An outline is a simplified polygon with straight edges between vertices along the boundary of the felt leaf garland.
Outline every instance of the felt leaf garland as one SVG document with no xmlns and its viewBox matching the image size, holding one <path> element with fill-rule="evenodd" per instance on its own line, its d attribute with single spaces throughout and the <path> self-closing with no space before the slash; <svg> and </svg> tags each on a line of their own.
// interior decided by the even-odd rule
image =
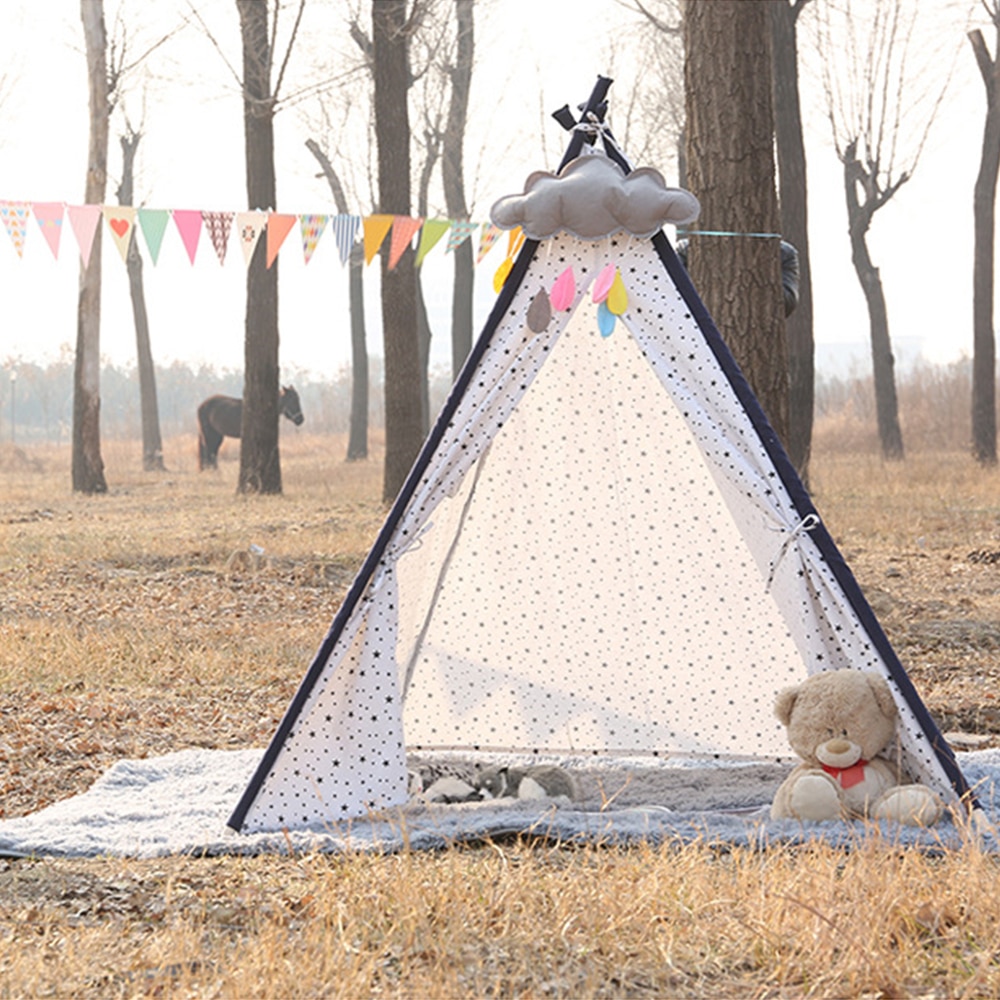
<svg viewBox="0 0 1000 1000">
<path fill-rule="evenodd" d="M 615 277 L 617 273 L 617 269 L 614 263 L 608 263 L 601 271 L 594 283 L 592 291 L 592 299 L 595 304 L 601 304 L 607 297 Z"/>
<path fill-rule="evenodd" d="M 626 311 L 628 304 L 628 298 L 626 289 L 620 273 L 616 270 L 615 277 L 607 296 L 606 302 L 610 312 L 617 316 L 621 315 Z"/>
<path fill-rule="evenodd" d="M 616 318 L 609 308 L 606 301 L 602 301 L 598 306 L 597 315 L 597 320 L 599 331 L 602 337 L 606 338 L 610 336 L 614 329 L 616 322 Z"/>
<path fill-rule="evenodd" d="M 528 327 L 532 332 L 541 333 L 548 325 L 551 319 L 551 306 L 548 294 L 544 288 L 540 288 L 529 304 L 526 319 Z"/>
<path fill-rule="evenodd" d="M 513 261 L 511 257 L 506 257 L 496 271 L 493 278 L 493 288 L 496 293 L 500 292 L 513 266 Z"/>
<path fill-rule="evenodd" d="M 550 295 L 551 306 L 556 312 L 568 309 L 572 302 L 576 292 L 575 280 L 572 267 L 568 267 L 557 279 L 552 288 Z"/>
</svg>

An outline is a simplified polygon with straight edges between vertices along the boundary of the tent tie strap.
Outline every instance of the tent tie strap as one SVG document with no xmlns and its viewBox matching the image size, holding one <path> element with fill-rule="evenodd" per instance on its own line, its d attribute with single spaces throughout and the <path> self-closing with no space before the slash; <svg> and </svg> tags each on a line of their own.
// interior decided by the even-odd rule
<svg viewBox="0 0 1000 1000">
<path fill-rule="evenodd" d="M 770 590 L 778 568 L 792 543 L 804 532 L 811 530 L 820 524 L 820 518 L 815 512 L 811 512 L 801 519 L 789 532 L 771 565 L 766 585 L 766 590 Z"/>
</svg>

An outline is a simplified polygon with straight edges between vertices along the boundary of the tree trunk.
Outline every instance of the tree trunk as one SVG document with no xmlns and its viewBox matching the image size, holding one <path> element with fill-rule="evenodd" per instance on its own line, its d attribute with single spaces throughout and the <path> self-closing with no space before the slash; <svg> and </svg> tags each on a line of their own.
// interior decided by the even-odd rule
<svg viewBox="0 0 1000 1000">
<path fill-rule="evenodd" d="M 362 243 L 355 243 L 349 254 L 349 301 L 352 365 L 352 381 L 349 436 L 347 456 L 349 462 L 368 458 L 369 360 L 367 349 L 363 291 L 364 251 Z M 328 157 L 314 139 L 308 139 L 305 144 L 318 161 L 330 187 L 338 213 L 345 215 L 351 214 L 342 184 Z"/>
<path fill-rule="evenodd" d="M 148 316 L 145 304 L 141 256 L 133 227 L 126 258 L 126 263 L 135 328 L 139 382 L 143 454 L 143 468 L 147 471 L 164 471 L 162 444 L 159 420 L 155 372 L 151 349 Z M 120 137 L 123 159 L 122 178 L 117 194 L 119 204 L 132 206 L 133 202 L 134 174 L 134 161 L 142 133 L 129 131 Z"/>
<path fill-rule="evenodd" d="M 347 458 L 350 462 L 365 459 L 368 455 L 369 366 L 369 357 L 367 351 L 363 291 L 363 276 L 365 265 L 363 244 L 357 242 L 351 250 L 349 261 L 349 291 L 352 363 L 352 386 L 349 436 Z"/>
<path fill-rule="evenodd" d="M 420 372 L 414 256 L 408 249 L 391 271 L 388 266 L 389 240 L 381 251 L 381 290 L 385 375 L 385 425 L 386 445 L 383 488 L 383 500 L 393 500 L 401 487 L 422 445 Z M 372 5 L 375 128 L 378 148 L 379 213 L 405 216 L 410 214 L 410 133 L 407 99 L 409 72 L 406 0 L 382 0 Z"/>
<path fill-rule="evenodd" d="M 1000 168 L 1000 20 L 998 20 L 997 40 L 998 54 L 995 59 L 990 57 L 981 32 L 976 30 L 969 35 L 986 89 L 987 105 L 983 134 L 980 168 L 974 187 L 973 358 L 971 422 L 973 453 L 977 461 L 984 465 L 995 465 L 997 460 L 996 395 L 996 351 L 993 325 L 995 211 L 997 179 Z"/>
<path fill-rule="evenodd" d="M 455 63 L 450 69 L 451 95 L 442 146 L 442 180 L 447 211 L 450 218 L 464 220 L 469 218 L 464 179 L 463 148 L 467 125 L 468 108 L 474 53 L 474 13 L 473 0 L 455 0 L 457 51 Z M 457 377 L 471 349 L 473 336 L 474 259 L 472 240 L 467 240 L 454 252 L 454 280 L 452 300 L 452 376 Z"/>
<path fill-rule="evenodd" d="M 107 492 L 100 442 L 100 318 L 102 235 L 99 224 L 94 237 L 88 265 L 81 268 L 78 303 L 77 334 L 74 376 L 73 429 L 71 471 L 72 489 L 89 495 Z M 103 0 L 81 0 L 81 15 L 85 37 L 88 72 L 90 128 L 85 196 L 86 204 L 101 205 L 105 198 L 109 133 L 110 102 L 106 55 L 106 36 L 103 12 Z"/>
<path fill-rule="evenodd" d="M 774 70 L 774 102 L 781 227 L 784 238 L 797 249 L 799 257 L 799 300 L 794 312 L 785 320 L 789 362 L 789 418 L 787 442 L 789 456 L 804 482 L 808 483 L 814 413 L 815 361 L 807 205 L 807 177 L 798 83 L 796 19 L 808 0 L 771 0 L 771 12 Z"/>
<path fill-rule="evenodd" d="M 244 382 L 238 493 L 282 493 L 278 426 L 279 406 L 278 260 L 266 267 L 266 239 L 263 234 L 256 247 L 248 269 L 244 354 Z M 273 211 L 276 207 L 273 128 L 274 103 L 270 77 L 272 43 L 268 33 L 268 4 L 262 0 L 236 0 L 240 20 L 243 56 L 244 121 L 248 203 L 249 210 Z"/>
<path fill-rule="evenodd" d="M 779 220 L 775 181 L 769 9 L 766 5 L 738 0 L 717 0 L 711 3 L 686 3 L 684 16 L 687 174 L 690 188 L 701 202 L 700 229 L 739 234 L 767 233 L 774 237 L 690 235 L 687 270 L 781 440 L 788 442 L 788 359 L 781 278 Z"/>
</svg>

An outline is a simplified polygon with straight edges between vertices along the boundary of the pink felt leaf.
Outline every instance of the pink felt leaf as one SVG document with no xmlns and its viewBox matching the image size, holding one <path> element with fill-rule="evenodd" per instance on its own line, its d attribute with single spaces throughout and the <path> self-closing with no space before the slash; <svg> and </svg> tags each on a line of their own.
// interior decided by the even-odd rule
<svg viewBox="0 0 1000 1000">
<path fill-rule="evenodd" d="M 552 308 L 558 312 L 569 308 L 576 293 L 575 280 L 572 267 L 568 267 L 559 277 L 554 284 L 550 293 L 550 300 Z"/>
<path fill-rule="evenodd" d="M 616 264 L 612 263 L 608 263 L 601 271 L 595 281 L 592 291 L 592 299 L 595 304 L 600 304 L 606 299 L 617 272 Z"/>
</svg>

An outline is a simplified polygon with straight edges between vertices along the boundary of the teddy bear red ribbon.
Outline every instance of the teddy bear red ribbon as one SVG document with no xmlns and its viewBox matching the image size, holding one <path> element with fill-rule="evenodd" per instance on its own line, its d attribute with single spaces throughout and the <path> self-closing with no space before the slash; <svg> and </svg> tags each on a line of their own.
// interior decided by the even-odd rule
<svg viewBox="0 0 1000 1000">
<path fill-rule="evenodd" d="M 838 768 L 821 763 L 822 769 L 829 774 L 846 790 L 864 781 L 864 770 L 869 761 L 861 759 L 847 768 Z"/>
</svg>

